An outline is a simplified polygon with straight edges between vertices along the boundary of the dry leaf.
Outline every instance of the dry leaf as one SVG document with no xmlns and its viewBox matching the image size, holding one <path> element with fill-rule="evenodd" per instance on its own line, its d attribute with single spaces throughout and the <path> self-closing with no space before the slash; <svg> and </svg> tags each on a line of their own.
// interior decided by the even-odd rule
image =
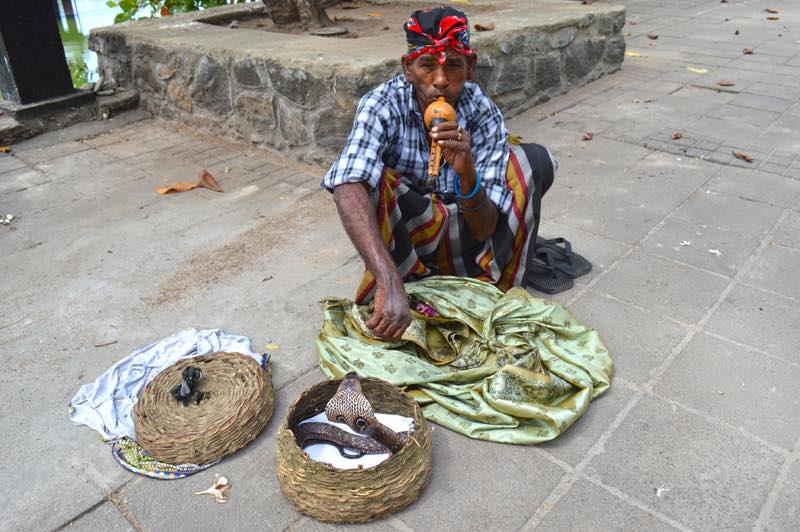
<svg viewBox="0 0 800 532">
<path fill-rule="evenodd" d="M 673 140 L 677 140 L 683 138 L 683 136 L 682 132 L 678 131 L 672 134 L 672 138 Z"/>
<path fill-rule="evenodd" d="M 476 31 L 491 31 L 495 29 L 495 25 L 493 21 L 488 23 L 484 25 L 480 24 L 475 24 L 474 28 L 475 28 Z"/>
<path fill-rule="evenodd" d="M 735 30 L 734 34 L 737 35 L 741 34 L 739 33 L 741 32 L 737 29 L 738 30 Z"/>
<path fill-rule="evenodd" d="M 753 49 L 751 48 L 744 48 L 743 50 L 743 54 L 746 55 L 753 55 Z"/>
<path fill-rule="evenodd" d="M 738 151 L 733 149 L 732 153 L 736 158 L 747 161 L 748 162 L 753 162 L 753 157 L 743 152 Z"/>
<path fill-rule="evenodd" d="M 10 146 L 0 146 L 0 153 L 9 153 L 12 151 Z"/>
<path fill-rule="evenodd" d="M 716 84 L 723 87 L 728 87 L 733 86 L 736 84 L 732 81 L 722 79 L 724 80 L 718 80 L 717 79 Z"/>
<path fill-rule="evenodd" d="M 227 499 L 225 492 L 231 487 L 226 477 L 218 475 L 213 485 L 205 491 L 195 492 L 195 495 L 207 494 L 214 497 L 215 502 L 220 503 L 225 503 Z"/>
<path fill-rule="evenodd" d="M 591 141 L 593 138 L 593 133 L 589 132 L 585 132 L 583 136 L 583 140 L 586 141 Z"/>
<path fill-rule="evenodd" d="M 637 52 L 631 51 L 626 51 L 625 54 L 625 56 L 632 57 L 644 57 L 643 54 Z"/>
<path fill-rule="evenodd" d="M 160 10 L 160 16 L 164 17 L 170 15 L 170 11 L 168 7 L 164 6 L 162 6 Z"/>
<path fill-rule="evenodd" d="M 652 40 L 656 40 L 660 37 L 659 36 L 658 34 L 654 34 L 650 33 L 652 34 L 647 34 L 647 38 L 651 39 Z"/>
<path fill-rule="evenodd" d="M 779 12 L 779 10 L 772 8 L 766 8 L 765 11 L 772 14 L 778 14 Z"/>
<path fill-rule="evenodd" d="M 367 13 L 367 16 L 374 17 L 382 17 L 384 16 L 383 13 L 377 12 L 370 12 L 372 13 Z"/>
<path fill-rule="evenodd" d="M 198 174 L 198 179 L 196 183 L 186 182 L 177 182 L 164 187 L 160 187 L 156 189 L 156 192 L 163 195 L 171 193 L 188 191 L 197 188 L 205 188 L 217 192 L 223 192 L 223 190 L 213 176 L 205 169 Z"/>
<path fill-rule="evenodd" d="M 776 16 L 767 16 L 767 20 L 769 20 L 776 21 L 780 19 L 780 17 Z"/>
<path fill-rule="evenodd" d="M 700 74 L 704 74 L 708 73 L 708 70 L 704 68 L 691 67 L 687 67 L 687 70 L 694 73 Z"/>
</svg>

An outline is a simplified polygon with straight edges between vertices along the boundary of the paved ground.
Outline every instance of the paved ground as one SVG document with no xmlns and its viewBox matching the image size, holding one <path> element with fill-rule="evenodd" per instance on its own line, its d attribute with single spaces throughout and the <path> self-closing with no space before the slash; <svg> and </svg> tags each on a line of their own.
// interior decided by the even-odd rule
<svg viewBox="0 0 800 532">
<path fill-rule="evenodd" d="M 800 519 L 800 363 L 796 351 L 800 337 L 800 9 L 793 1 L 629 1 L 629 53 L 622 72 L 510 120 L 512 131 L 553 147 L 561 163 L 558 183 L 546 198 L 542 233 L 570 237 L 596 265 L 594 273 L 560 297 L 581 320 L 599 329 L 617 363 L 612 390 L 591 406 L 588 414 L 557 441 L 537 447 L 513 447 L 472 441 L 435 426 L 435 466 L 431 484 L 416 504 L 368 529 L 431 530 L 492 529 L 796 530 Z M 133 114 L 109 122 L 84 124 L 14 146 L 14 156 L 0 158 L 0 212 L 18 215 L 10 226 L 0 226 L 3 260 L 0 396 L 3 529 L 173 530 L 328 529 L 296 513 L 279 492 L 274 473 L 274 436 L 289 401 L 318 379 L 314 340 L 321 318 L 315 301 L 326 294 L 351 295 L 359 278 L 360 264 L 338 223 L 328 194 L 316 188 L 321 169 L 294 166 L 278 156 L 202 136 Z M 183 481 L 159 482 L 130 476 L 114 463 L 108 449 L 91 430 L 71 427 L 65 409 L 76 389 L 136 347 L 188 326 L 214 326 L 251 337 L 258 348 L 269 340 L 281 345 L 273 364 L 279 402 L 275 417 L 256 443 L 207 472 Z M 166 197 L 154 194 L 156 185 L 193 176 L 207 167 L 225 187 L 224 195 L 202 190 Z M 214 472 L 225 474 L 234 485 L 227 505 L 191 495 L 208 486 Z M 754 156 L 752 164 L 732 158 L 734 148 Z M 767 20 L 766 6 L 780 10 L 778 21 Z M 720 91 L 714 83 L 722 78 L 736 83 Z M 593 141 L 580 140 L 586 130 L 595 133 Z"/>
</svg>

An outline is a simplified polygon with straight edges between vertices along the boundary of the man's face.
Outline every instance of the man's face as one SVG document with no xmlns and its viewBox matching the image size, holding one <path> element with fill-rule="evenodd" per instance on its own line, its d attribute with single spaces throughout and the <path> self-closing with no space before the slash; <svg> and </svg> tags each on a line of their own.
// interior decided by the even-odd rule
<svg viewBox="0 0 800 532">
<path fill-rule="evenodd" d="M 473 79 L 476 60 L 475 56 L 466 56 L 454 50 L 446 50 L 446 61 L 441 65 L 434 55 L 424 54 L 411 61 L 403 57 L 403 67 L 406 79 L 414 85 L 420 110 L 424 112 L 428 105 L 441 96 L 445 97 L 446 101 L 455 107 L 456 103 L 467 80 Z"/>
</svg>

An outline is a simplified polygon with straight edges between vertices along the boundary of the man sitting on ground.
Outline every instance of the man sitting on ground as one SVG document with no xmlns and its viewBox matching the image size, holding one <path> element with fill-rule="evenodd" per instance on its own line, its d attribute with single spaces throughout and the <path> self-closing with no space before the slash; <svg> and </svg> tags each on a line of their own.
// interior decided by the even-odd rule
<svg viewBox="0 0 800 532">
<path fill-rule="evenodd" d="M 553 182 L 556 164 L 549 151 L 540 145 L 510 143 L 502 114 L 474 81 L 476 55 L 469 45 L 469 27 L 465 13 L 448 7 L 415 11 L 404 24 L 409 50 L 402 58 L 403 74 L 378 86 L 360 100 L 352 130 L 340 156 L 323 179 L 322 185 L 332 191 L 344 228 L 365 262 L 366 270 L 355 300 L 361 305 L 374 299 L 374 313 L 366 323 L 376 336 L 389 340 L 399 339 L 412 319 L 403 282 L 435 274 L 473 277 L 493 284 L 504 291 L 515 285 L 565 289 L 564 273 L 549 269 L 543 286 L 535 283 L 542 264 L 534 252 L 542 197 Z M 423 112 L 441 96 L 456 109 L 457 121 L 441 123 L 428 132 L 423 122 Z M 433 140 L 443 148 L 442 169 L 435 180 L 428 180 L 429 149 Z"/>
</svg>

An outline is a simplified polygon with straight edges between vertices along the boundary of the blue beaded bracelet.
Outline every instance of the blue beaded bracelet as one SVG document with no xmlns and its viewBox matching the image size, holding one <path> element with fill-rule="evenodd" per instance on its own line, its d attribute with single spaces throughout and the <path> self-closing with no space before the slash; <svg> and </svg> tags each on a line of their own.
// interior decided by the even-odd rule
<svg viewBox="0 0 800 532">
<path fill-rule="evenodd" d="M 481 178 L 480 173 L 476 171 L 476 183 L 474 189 L 467 195 L 463 195 L 460 189 L 460 180 L 458 175 L 456 175 L 455 184 L 455 194 L 457 198 L 462 200 L 474 198 L 480 190 L 481 186 Z"/>
</svg>

